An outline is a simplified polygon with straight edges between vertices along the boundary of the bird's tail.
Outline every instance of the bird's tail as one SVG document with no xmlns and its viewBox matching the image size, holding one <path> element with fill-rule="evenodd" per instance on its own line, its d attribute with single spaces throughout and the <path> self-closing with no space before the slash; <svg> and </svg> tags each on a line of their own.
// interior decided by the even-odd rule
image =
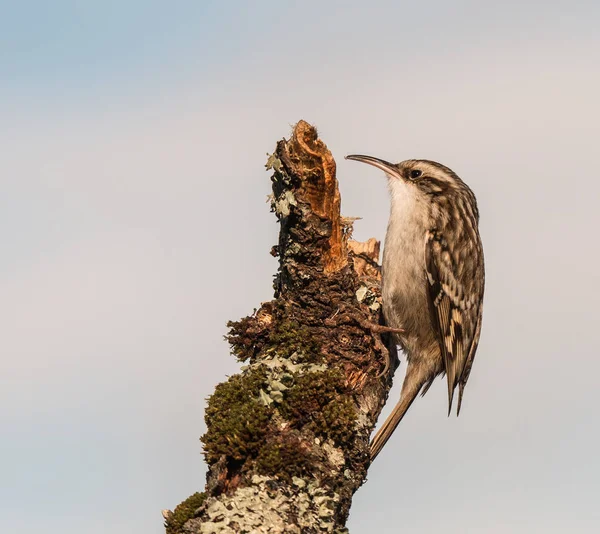
<svg viewBox="0 0 600 534">
<path fill-rule="evenodd" d="M 418 394 L 421 387 L 402 392 L 401 398 L 394 408 L 392 412 L 378 431 L 370 445 L 371 463 L 376 458 L 383 448 L 408 410 Z"/>
</svg>

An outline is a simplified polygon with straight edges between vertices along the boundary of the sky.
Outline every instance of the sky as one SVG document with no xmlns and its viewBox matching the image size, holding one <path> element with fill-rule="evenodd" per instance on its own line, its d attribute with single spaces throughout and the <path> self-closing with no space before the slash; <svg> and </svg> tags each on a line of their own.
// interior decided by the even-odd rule
<svg viewBox="0 0 600 534">
<path fill-rule="evenodd" d="M 301 2 L 181 0 L 175 3 L 135 0 L 0 2 L 0 342 L 0 532 L 162 534 L 162 513 L 204 486 L 206 469 L 201 454 L 205 400 L 219 382 L 239 369 L 223 338 L 228 320 L 243 317 L 272 297 L 272 278 L 278 264 L 268 253 L 277 238 L 277 223 L 266 202 L 270 185 L 265 156 L 300 118 L 315 124 L 337 160 L 343 215 L 363 217 L 355 225 L 355 238 L 384 237 L 389 207 L 384 175 L 343 159 L 344 154 L 363 153 L 394 161 L 412 158 L 434 159 L 452 168 L 473 188 L 479 203 L 487 276 L 482 337 L 460 418 L 447 417 L 446 386 L 440 381 L 415 403 L 355 496 L 348 525 L 352 533 L 534 534 L 595 533 L 600 530 L 600 443 L 597 333 L 600 255 L 596 233 L 600 192 L 597 151 L 600 134 L 600 4 L 594 1 L 305 1 Z M 382 422 L 400 393 L 396 384 Z"/>
</svg>

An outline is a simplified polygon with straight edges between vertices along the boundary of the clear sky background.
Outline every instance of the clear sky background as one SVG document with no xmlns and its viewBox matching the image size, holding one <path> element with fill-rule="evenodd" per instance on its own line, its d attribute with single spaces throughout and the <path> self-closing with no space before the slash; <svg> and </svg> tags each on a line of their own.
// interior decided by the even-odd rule
<svg viewBox="0 0 600 534">
<path fill-rule="evenodd" d="M 415 404 L 356 494 L 349 523 L 351 533 L 535 534 L 599 533 L 600 459 L 598 325 L 600 77 L 600 4 L 596 1 L 424 1 L 420 2 L 133 0 L 0 2 L 0 425 L 0 532 L 24 534 L 162 534 L 161 512 L 204 486 L 205 469 L 200 448 L 205 400 L 218 382 L 239 369 L 222 338 L 227 320 L 240 318 L 271 297 L 276 262 L 268 253 L 278 234 L 275 218 L 265 201 L 271 185 L 263 164 L 276 143 L 301 118 L 314 123 L 337 159 L 343 214 L 364 217 L 355 225 L 357 239 L 383 236 L 389 211 L 385 179 L 374 169 L 341 159 L 348 153 L 367 153 L 387 159 L 428 158 L 450 165 L 478 195 L 487 268 L 487 288 L 482 338 L 460 418 L 447 418 L 446 386 L 440 381 Z"/>
</svg>

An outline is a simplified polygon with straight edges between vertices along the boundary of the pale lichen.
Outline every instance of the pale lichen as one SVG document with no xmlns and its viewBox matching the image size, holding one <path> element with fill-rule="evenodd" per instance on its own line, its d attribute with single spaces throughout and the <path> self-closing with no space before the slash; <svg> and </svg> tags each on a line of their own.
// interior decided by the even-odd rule
<svg viewBox="0 0 600 534">
<path fill-rule="evenodd" d="M 355 291 L 355 296 L 358 302 L 366 304 L 372 311 L 376 311 L 380 309 L 381 305 L 379 296 L 373 292 L 371 288 L 366 285 L 361 284 L 359 288 Z"/>
<path fill-rule="evenodd" d="M 282 169 L 282 163 L 280 159 L 275 155 L 277 154 L 267 154 L 268 156 L 267 163 L 266 161 L 265 168 L 268 170 L 274 170 L 279 173 Z"/>
<path fill-rule="evenodd" d="M 297 202 L 295 196 L 291 191 L 287 190 L 282 196 L 276 199 L 272 203 L 273 209 L 276 214 L 280 217 L 288 217 L 290 214 L 290 206 L 297 206 Z"/>
<path fill-rule="evenodd" d="M 343 531 L 335 528 L 334 510 L 340 499 L 339 495 L 322 488 L 317 481 L 294 477 L 291 485 L 282 485 L 280 480 L 254 474 L 251 486 L 239 488 L 231 495 L 222 495 L 212 498 L 206 503 L 203 517 L 190 519 L 183 528 L 183 533 L 206 534 L 250 532 L 274 534 L 312 532 L 334 533 Z"/>
</svg>

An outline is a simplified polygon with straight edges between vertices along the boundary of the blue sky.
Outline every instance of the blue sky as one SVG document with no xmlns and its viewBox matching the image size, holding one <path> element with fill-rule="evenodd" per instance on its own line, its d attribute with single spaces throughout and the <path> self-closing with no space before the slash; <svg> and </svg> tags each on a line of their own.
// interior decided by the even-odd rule
<svg viewBox="0 0 600 534">
<path fill-rule="evenodd" d="M 488 275 L 483 336 L 460 419 L 446 418 L 445 387 L 439 382 L 413 408 L 356 495 L 349 524 L 351 532 L 480 533 L 597 533 L 600 521 L 596 498 L 600 489 L 596 329 L 599 257 L 593 230 L 598 224 L 597 142 L 600 132 L 600 44 L 597 2 L 370 2 L 176 2 L 0 2 L 0 262 L 2 388 L 0 392 L 0 420 L 4 429 L 0 452 L 0 531 L 21 532 L 162 533 L 161 512 L 204 486 L 204 469 L 198 438 L 204 432 L 203 401 L 217 383 L 238 370 L 222 338 L 227 320 L 242 317 L 269 298 L 276 262 L 268 253 L 278 230 L 265 202 L 270 180 L 264 170 L 266 155 L 300 117 L 315 123 L 337 159 L 343 212 L 364 218 L 356 224 L 356 238 L 383 237 L 389 208 L 384 178 L 341 159 L 346 153 L 366 153 L 392 160 L 420 157 L 441 161 L 457 171 L 478 195 Z"/>
</svg>

